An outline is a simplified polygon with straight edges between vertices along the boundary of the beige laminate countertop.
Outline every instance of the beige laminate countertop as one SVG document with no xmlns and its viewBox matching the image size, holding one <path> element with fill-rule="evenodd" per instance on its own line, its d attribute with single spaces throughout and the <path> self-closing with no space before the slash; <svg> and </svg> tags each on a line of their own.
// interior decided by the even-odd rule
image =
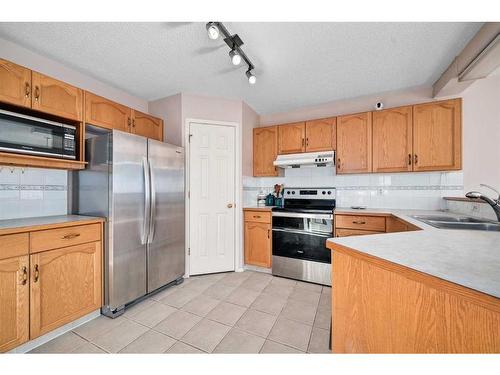
<svg viewBox="0 0 500 375">
<path fill-rule="evenodd" d="M 79 225 L 105 221 L 103 218 L 97 217 L 78 215 L 58 215 L 56 216 L 48 216 L 27 218 L 0 220 L 0 235 L 45 229 L 49 229 L 71 225 Z"/>
<path fill-rule="evenodd" d="M 242 209 L 244 210 L 261 211 L 271 211 L 274 206 L 246 206 Z"/>
<path fill-rule="evenodd" d="M 490 232 L 484 231 L 443 229 L 435 228 L 415 219 L 410 215 L 431 215 L 464 216 L 442 211 L 374 209 L 355 210 L 348 208 L 335 208 L 335 214 L 347 213 L 392 215 L 423 229 L 418 231 L 377 234 L 365 236 L 356 236 L 328 239 L 329 243 L 341 245 L 433 276 L 500 298 L 500 232 Z"/>
</svg>

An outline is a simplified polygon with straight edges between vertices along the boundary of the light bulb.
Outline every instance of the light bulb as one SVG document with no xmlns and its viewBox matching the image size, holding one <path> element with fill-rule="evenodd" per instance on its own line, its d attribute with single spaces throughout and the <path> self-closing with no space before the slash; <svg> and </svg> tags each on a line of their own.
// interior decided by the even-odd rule
<svg viewBox="0 0 500 375">
<path fill-rule="evenodd" d="M 256 83 L 256 77 L 249 69 L 246 73 L 247 79 L 248 77 L 248 82 L 253 85 L 254 84 Z"/>
<path fill-rule="evenodd" d="M 206 27 L 209 39 L 216 40 L 219 36 L 219 28 L 213 23 L 207 23 Z"/>
<path fill-rule="evenodd" d="M 242 59 L 240 55 L 235 50 L 231 50 L 229 53 L 230 58 L 233 65 L 238 65 L 240 64 Z"/>
</svg>

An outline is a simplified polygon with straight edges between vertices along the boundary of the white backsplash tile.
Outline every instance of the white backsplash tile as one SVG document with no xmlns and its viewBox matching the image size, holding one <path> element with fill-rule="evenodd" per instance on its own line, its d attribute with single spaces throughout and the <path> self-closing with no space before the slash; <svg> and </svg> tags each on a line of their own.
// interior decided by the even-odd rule
<svg viewBox="0 0 500 375">
<path fill-rule="evenodd" d="M 67 214 L 67 172 L 63 170 L 57 170 L 0 166 L 0 219 L 11 219 L 18 218 Z"/>
<path fill-rule="evenodd" d="M 375 208 L 401 208 L 424 209 L 442 209 L 446 207 L 442 197 L 447 196 L 463 196 L 463 175 L 462 171 L 450 172 L 386 173 L 374 174 L 336 175 L 333 168 L 302 168 L 298 169 L 286 169 L 281 177 L 254 178 L 246 181 L 250 183 L 243 189 L 244 201 L 256 205 L 256 197 L 260 190 L 266 193 L 271 191 L 274 184 L 283 184 L 287 187 L 337 187 L 337 207 L 349 207 L 355 205 L 360 205 Z"/>
</svg>

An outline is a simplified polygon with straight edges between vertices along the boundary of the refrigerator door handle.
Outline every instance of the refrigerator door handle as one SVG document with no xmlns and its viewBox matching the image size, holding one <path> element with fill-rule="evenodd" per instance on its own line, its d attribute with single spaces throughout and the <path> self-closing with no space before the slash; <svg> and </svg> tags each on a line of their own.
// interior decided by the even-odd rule
<svg viewBox="0 0 500 375">
<path fill-rule="evenodd" d="M 149 166 L 150 188 L 150 195 L 151 199 L 150 210 L 149 229 L 148 242 L 149 244 L 153 242 L 154 237 L 155 233 L 156 215 L 156 191 L 154 171 L 152 163 L 152 160 L 149 160 Z"/>
<path fill-rule="evenodd" d="M 150 173 L 149 164 L 147 158 L 143 156 L 143 160 L 142 162 L 143 166 L 144 180 L 144 217 L 141 244 L 145 245 L 148 241 L 148 237 L 150 226 L 150 221 L 151 199 Z"/>
</svg>

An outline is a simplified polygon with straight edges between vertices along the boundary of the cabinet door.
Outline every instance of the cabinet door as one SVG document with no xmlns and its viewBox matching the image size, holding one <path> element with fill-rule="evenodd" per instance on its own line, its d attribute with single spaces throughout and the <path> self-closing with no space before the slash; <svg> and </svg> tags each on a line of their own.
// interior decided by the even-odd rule
<svg viewBox="0 0 500 375">
<path fill-rule="evenodd" d="M 306 122 L 306 152 L 323 151 L 328 151 L 335 150 L 336 146 L 336 117 L 333 118 L 321 119 L 309 121 Z"/>
<path fill-rule="evenodd" d="M 278 172 L 276 167 L 273 164 L 277 156 L 277 134 L 278 130 L 276 126 L 272 127 L 253 128 L 253 176 L 277 176 Z"/>
<path fill-rule="evenodd" d="M 32 74 L 32 108 L 47 113 L 75 120 L 82 120 L 83 102 L 83 90 L 66 83 L 33 71 Z"/>
<path fill-rule="evenodd" d="M 31 70 L 5 60 L 0 59 L 0 101 L 11 104 L 31 108 Z"/>
<path fill-rule="evenodd" d="M 160 141 L 163 141 L 163 121 L 155 117 L 133 110 L 132 113 L 132 121 L 131 132 L 135 134 Z"/>
<path fill-rule="evenodd" d="M 101 241 L 84 244 L 38 253 L 30 256 L 31 275 L 30 322 L 31 340 L 87 314 L 101 307 L 102 279 L 101 273 L 102 265 Z"/>
<path fill-rule="evenodd" d="M 267 268 L 271 267 L 271 226 L 270 224 L 254 222 L 245 222 L 245 263 L 248 264 Z"/>
<path fill-rule="evenodd" d="M 131 123 L 131 109 L 127 107 L 91 93 L 89 92 L 85 92 L 85 122 L 94 125 L 110 129 L 114 129 L 122 131 L 129 132 Z"/>
<path fill-rule="evenodd" d="M 304 121 L 299 123 L 287 124 L 278 126 L 278 154 L 285 154 L 298 153 L 305 152 L 305 125 Z"/>
<path fill-rule="evenodd" d="M 23 256 L 0 260 L 0 352 L 5 352 L 29 340 L 29 283 L 28 279 L 29 275 L 29 260 L 28 256 Z"/>
<path fill-rule="evenodd" d="M 413 111 L 414 120 L 413 123 L 413 141 L 414 163 L 413 170 L 418 171 L 448 170 L 461 169 L 461 99 L 453 99 L 444 101 L 428 103 L 414 106 Z"/>
<path fill-rule="evenodd" d="M 357 114 L 337 117 L 337 173 L 343 174 L 352 173 L 368 173 L 372 171 L 372 112 L 368 112 Z"/>
<path fill-rule="evenodd" d="M 397 172 L 412 171 L 412 106 L 405 107 L 395 108 L 386 110 L 373 112 L 373 172 Z"/>
</svg>

